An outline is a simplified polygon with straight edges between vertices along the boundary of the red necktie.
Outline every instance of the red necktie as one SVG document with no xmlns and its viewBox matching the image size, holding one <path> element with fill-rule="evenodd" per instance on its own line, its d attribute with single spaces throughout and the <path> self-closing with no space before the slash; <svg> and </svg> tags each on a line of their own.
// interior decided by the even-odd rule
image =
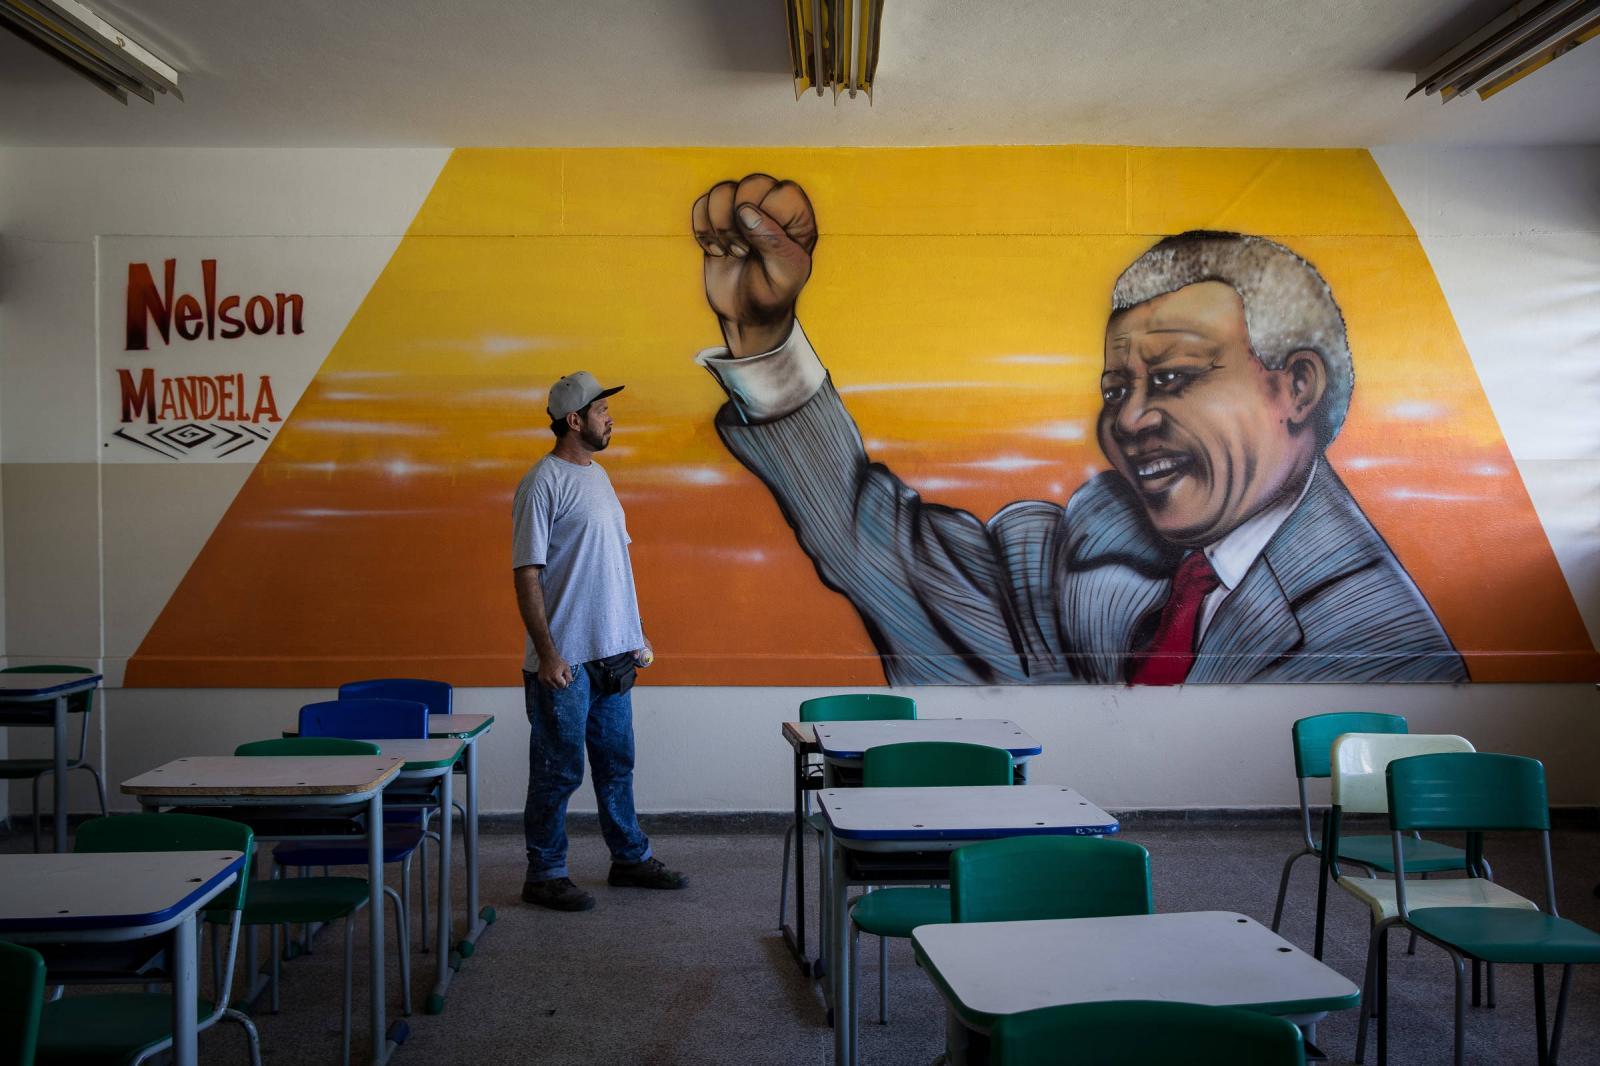
<svg viewBox="0 0 1600 1066">
<path fill-rule="evenodd" d="M 1205 597 L 1221 584 L 1203 551 L 1194 551 L 1184 557 L 1173 578 L 1168 599 L 1162 608 L 1157 629 L 1151 641 L 1135 655 L 1135 665 L 1129 683 L 1143 685 L 1171 685 L 1183 683 L 1193 665 L 1200 614 Z"/>
</svg>

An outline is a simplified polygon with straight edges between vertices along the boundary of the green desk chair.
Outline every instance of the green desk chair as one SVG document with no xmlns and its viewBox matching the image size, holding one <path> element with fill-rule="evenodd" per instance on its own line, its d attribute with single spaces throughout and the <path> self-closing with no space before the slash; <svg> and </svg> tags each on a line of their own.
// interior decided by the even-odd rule
<svg viewBox="0 0 1600 1066">
<path fill-rule="evenodd" d="M 1371 954 L 1379 924 L 1398 915 L 1396 880 L 1377 878 L 1369 868 L 1362 877 L 1345 876 L 1341 863 L 1344 815 L 1354 813 L 1387 816 L 1389 808 L 1385 774 L 1391 760 L 1432 752 L 1473 752 L 1473 746 L 1463 738 L 1454 735 L 1349 733 L 1338 737 L 1330 753 L 1332 807 L 1325 822 L 1325 839 L 1331 846 L 1323 852 L 1322 884 L 1330 881 L 1368 908 L 1373 933 L 1369 935 L 1369 967 L 1363 983 L 1367 993 L 1372 989 Z M 1494 884 L 1486 871 L 1480 876 L 1463 851 L 1463 864 L 1469 877 L 1413 882 L 1409 891 L 1438 905 L 1523 905 L 1527 902 Z M 1474 967 L 1474 1003 L 1479 1001 L 1482 974 Z M 1491 967 L 1488 980 L 1488 1003 L 1494 1004 L 1494 975 Z M 1362 1008 L 1371 1007 L 1372 997 L 1367 995 Z M 1388 865 L 1393 866 L 1392 849 Z"/>
<path fill-rule="evenodd" d="M 1600 963 L 1600 934 L 1559 916 L 1549 840 L 1549 809 L 1543 765 L 1537 760 L 1513 755 L 1478 753 L 1437 753 L 1397 759 L 1389 763 L 1386 781 L 1396 867 L 1397 913 L 1380 925 L 1369 967 L 1376 961 L 1379 1063 L 1386 1062 L 1387 966 L 1383 937 L 1391 925 L 1406 925 L 1449 953 L 1455 966 L 1455 1064 L 1464 1062 L 1466 959 L 1474 964 L 1532 964 L 1539 1064 L 1554 1063 L 1558 1057 L 1574 964 Z M 1489 898 L 1470 904 L 1437 900 L 1418 890 L 1447 882 L 1405 883 L 1404 833 L 1412 831 L 1460 831 L 1466 833 L 1470 867 L 1481 866 L 1484 832 L 1538 832 L 1542 854 L 1545 896 L 1545 910 L 1479 878 L 1470 879 L 1511 899 Z M 1557 964 L 1563 967 L 1553 1032 L 1547 1035 L 1544 966 Z M 1364 1038 L 1368 1011 L 1363 1010 L 1360 1036 Z"/>
<path fill-rule="evenodd" d="M 54 758 L 0 758 L 0 780 L 31 780 L 32 798 L 31 813 L 33 849 L 37 853 L 41 848 L 40 825 L 41 821 L 39 784 L 43 777 L 54 773 Z M 95 781 L 101 816 L 108 814 L 104 783 L 96 767 L 86 760 L 86 747 L 93 704 L 93 690 L 69 697 L 69 704 L 81 705 L 82 721 L 77 756 L 66 759 L 66 771 L 87 770 Z M 29 665 L 3 668 L 0 672 L 32 674 L 52 673 L 61 674 L 89 674 L 95 671 L 78 665 Z"/>
<path fill-rule="evenodd" d="M 917 717 L 915 700 L 906 696 L 876 693 L 844 693 L 803 700 L 799 708 L 801 723 L 810 723 L 834 721 L 913 720 Z M 806 822 L 817 835 L 819 857 L 826 824 L 821 815 L 810 812 L 810 792 L 823 787 L 824 774 L 819 767 L 807 774 L 803 788 L 802 799 Z M 784 839 L 778 923 L 780 931 L 784 928 L 786 920 L 791 846 L 802 846 L 794 841 L 795 826 L 791 824 L 786 830 Z M 819 858 L 819 889 L 825 899 L 827 894 L 826 866 Z M 827 944 L 826 930 L 822 931 L 822 943 Z"/>
<path fill-rule="evenodd" d="M 250 927 L 269 926 L 270 954 L 270 1010 L 279 1012 L 283 930 L 293 924 L 306 925 L 308 933 L 303 942 L 309 951 L 310 929 L 344 919 L 344 981 L 342 1015 L 343 1037 L 343 1062 L 348 1066 L 350 1056 L 353 967 L 353 941 L 356 915 L 370 903 L 370 886 L 366 877 L 322 876 L 283 877 L 283 868 L 274 866 L 272 879 L 254 882 L 241 924 Z M 326 737 L 298 737 L 264 740 L 238 745 L 234 755 L 249 757 L 378 755 L 381 750 L 378 744 L 368 741 Z M 403 1012 L 409 1014 L 411 1010 L 407 915 L 398 892 L 385 884 L 383 891 L 393 907 L 401 974 Z"/>
<path fill-rule="evenodd" d="M 991 1031 L 990 1058 L 991 1066 L 1054 1066 L 1064 1061 L 1064 1052 L 1070 1048 L 1070 1062 L 1087 1066 L 1124 1066 L 1131 1063 L 1181 1062 L 1195 1066 L 1304 1066 L 1304 1044 L 1299 1029 L 1287 1019 L 1236 1008 L 1156 1001 L 1106 1001 L 1043 1008 L 999 1017 Z"/>
<path fill-rule="evenodd" d="M 133 1066 L 172 1046 L 172 993 L 133 992 L 75 995 L 44 1004 L 35 1059 L 40 1064 L 114 1064 Z M 253 854 L 253 832 L 248 826 L 224 819 L 196 815 L 143 813 L 93 819 L 80 826 L 73 845 L 77 853 L 192 851 L 215 850 L 240 852 L 246 856 L 246 869 Z M 248 877 L 242 877 L 211 900 L 203 912 L 207 920 L 227 924 L 226 958 L 213 968 L 214 996 L 199 1000 L 197 1029 L 203 1031 L 225 1017 L 241 1025 L 247 1034 L 251 1066 L 260 1066 L 259 1038 L 251 1019 L 228 1006 L 227 991 L 231 985 L 242 911 L 249 893 Z M 130 975 L 129 982 L 150 983 L 152 975 Z"/>
<path fill-rule="evenodd" d="M 1279 932 L 1291 872 L 1296 862 L 1304 856 L 1322 857 L 1321 845 L 1313 835 L 1311 812 L 1307 792 L 1307 780 L 1329 778 L 1331 773 L 1330 751 L 1336 738 L 1346 733 L 1408 734 L 1408 722 L 1403 716 L 1368 712 L 1338 712 L 1301 718 L 1292 725 L 1292 741 L 1304 846 L 1289 857 L 1284 865 L 1270 929 Z M 1338 860 L 1372 871 L 1392 873 L 1394 868 L 1387 834 L 1345 835 L 1340 836 Z M 1464 869 L 1465 855 L 1461 850 L 1415 837 L 1407 842 L 1407 863 L 1412 872 L 1421 874 Z M 1322 959 L 1327 888 L 1326 872 L 1319 871 L 1317 906 L 1313 956 Z"/>
<path fill-rule="evenodd" d="M 41 954 L 29 948 L 0 940 L 0 1000 L 12 1006 L 0 1012 L 0 1062 L 13 1063 L 17 1066 L 33 1066 L 35 1051 L 44 999 L 45 965 Z"/>
<path fill-rule="evenodd" d="M 950 863 L 952 919 L 957 922 L 989 922 L 1142 915 L 1155 913 L 1149 856 L 1146 848 L 1133 842 L 1091 837 L 1040 836 L 1006 838 L 969 845 L 952 852 Z"/>
<path fill-rule="evenodd" d="M 863 758 L 863 787 L 924 787 L 1007 786 L 1013 783 L 1013 759 L 1005 749 L 973 744 L 943 742 L 910 742 L 867 748 Z M 851 929 L 848 958 L 851 990 L 857 988 L 859 932 L 879 936 L 880 987 L 879 992 L 880 1024 L 887 1024 L 887 939 L 909 937 L 913 929 L 921 925 L 949 923 L 952 919 L 950 890 L 942 887 L 891 887 L 872 890 L 852 901 L 850 912 Z"/>
</svg>

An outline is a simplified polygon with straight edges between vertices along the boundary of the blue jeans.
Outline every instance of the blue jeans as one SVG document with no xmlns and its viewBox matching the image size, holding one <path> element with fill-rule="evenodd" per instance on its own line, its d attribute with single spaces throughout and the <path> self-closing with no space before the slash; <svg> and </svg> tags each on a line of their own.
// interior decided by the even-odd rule
<svg viewBox="0 0 1600 1066">
<path fill-rule="evenodd" d="M 651 856 L 650 842 L 638 824 L 633 795 L 634 741 L 630 693 L 603 695 L 594 664 L 583 664 L 572 668 L 573 682 L 565 689 L 550 689 L 539 683 L 537 676 L 524 670 L 526 712 L 530 722 L 529 777 L 524 816 L 529 882 L 568 876 L 565 819 L 568 801 L 581 784 L 587 747 L 603 837 L 615 863 L 640 862 Z"/>
</svg>

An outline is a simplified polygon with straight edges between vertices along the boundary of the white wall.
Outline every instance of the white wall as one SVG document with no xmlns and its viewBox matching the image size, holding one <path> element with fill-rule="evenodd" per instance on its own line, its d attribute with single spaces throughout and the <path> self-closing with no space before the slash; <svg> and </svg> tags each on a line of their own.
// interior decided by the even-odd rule
<svg viewBox="0 0 1600 1066">
<path fill-rule="evenodd" d="M 106 654 L 103 493 L 98 456 L 94 238 L 98 235 L 345 235 L 398 240 L 446 158 L 441 151 L 0 150 L 0 456 L 3 460 L 4 647 L 13 661 L 94 660 Z M 1593 503 L 1600 484 L 1595 358 L 1600 326 L 1600 205 L 1593 188 L 1600 150 L 1573 149 L 1530 152 L 1381 151 L 1378 159 L 1420 233 L 1592 634 L 1600 607 L 1600 536 Z M 1600 702 L 1592 685 L 1355 687 L 926 689 L 915 692 L 925 715 L 971 714 L 1014 718 L 1045 743 L 1037 777 L 1068 781 L 1107 807 L 1272 806 L 1294 800 L 1286 740 L 1292 719 L 1326 709 L 1373 709 L 1407 714 L 1414 728 L 1465 733 L 1480 745 L 1544 758 L 1556 803 L 1594 804 L 1600 739 Z M 813 689 L 643 688 L 637 693 L 638 801 L 643 810 L 779 810 L 787 805 L 788 756 L 777 727 Z M 318 690 L 108 690 L 103 735 L 96 738 L 113 783 L 177 755 L 222 752 L 291 724 L 299 704 L 328 695 Z M 517 688 L 459 692 L 458 707 L 501 718 L 485 747 L 485 810 L 518 810 L 525 781 L 527 729 Z M 207 530 L 238 488 L 238 470 L 212 475 L 187 521 Z M 1559 419 L 1567 440 L 1550 450 L 1551 435 L 1523 433 L 1518 427 Z M 76 782 L 73 806 L 88 808 L 87 782 Z M 13 750 L 36 750 L 39 737 L 17 736 Z M 592 810 L 592 797 L 581 793 L 573 806 Z"/>
</svg>

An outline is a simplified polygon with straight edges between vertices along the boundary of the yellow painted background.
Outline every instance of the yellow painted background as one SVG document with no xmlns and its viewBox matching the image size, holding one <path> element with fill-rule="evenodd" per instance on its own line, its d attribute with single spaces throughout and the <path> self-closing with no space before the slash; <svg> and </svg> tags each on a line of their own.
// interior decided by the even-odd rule
<svg viewBox="0 0 1600 1066">
<path fill-rule="evenodd" d="M 802 183 L 816 207 L 821 237 L 799 312 L 873 454 L 931 499 L 988 515 L 1014 498 L 1064 499 L 1104 464 L 1092 438 L 1102 337 L 1113 278 L 1158 237 L 1195 227 L 1270 235 L 1313 261 L 1329 282 L 1346 315 L 1357 378 L 1353 409 L 1329 457 L 1432 604 L 1477 680 L 1572 680 L 1598 676 L 1597 659 L 1418 240 L 1366 151 L 1063 148 L 463 150 L 454 153 L 400 247 L 137 652 L 126 676 L 130 685 L 330 685 L 360 675 L 438 676 L 458 684 L 515 685 L 522 644 L 509 571 L 510 495 L 522 472 L 550 446 L 542 391 L 556 376 L 583 367 L 628 389 L 613 399 L 614 443 L 601 457 L 628 511 L 643 616 L 659 656 L 645 682 L 703 684 L 881 684 L 882 671 L 854 610 L 822 586 L 764 488 L 725 453 L 710 424 L 722 394 L 691 356 L 721 339 L 702 292 L 700 251 L 688 233 L 691 202 L 714 182 L 759 170 Z"/>
</svg>

